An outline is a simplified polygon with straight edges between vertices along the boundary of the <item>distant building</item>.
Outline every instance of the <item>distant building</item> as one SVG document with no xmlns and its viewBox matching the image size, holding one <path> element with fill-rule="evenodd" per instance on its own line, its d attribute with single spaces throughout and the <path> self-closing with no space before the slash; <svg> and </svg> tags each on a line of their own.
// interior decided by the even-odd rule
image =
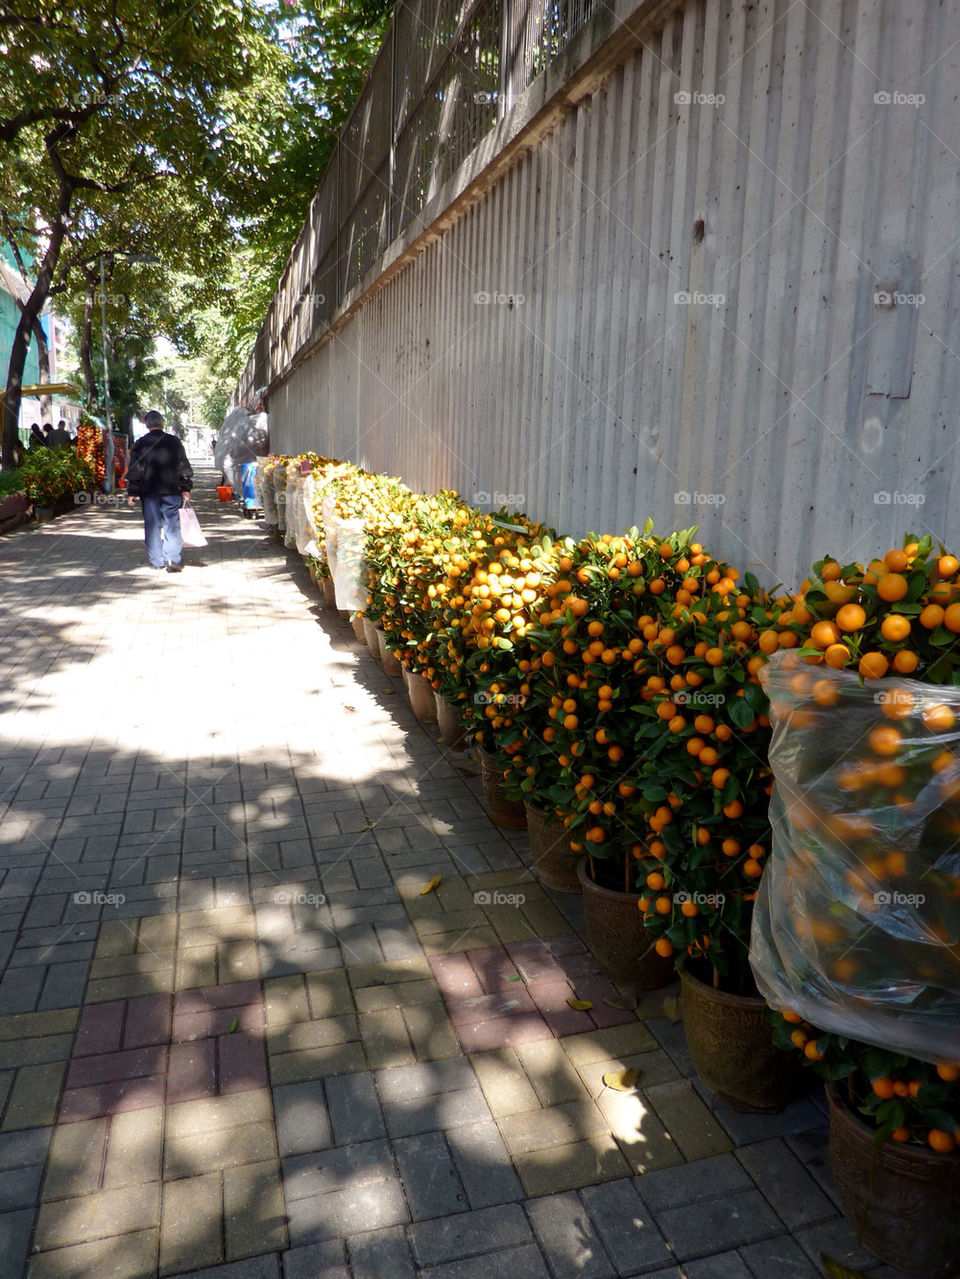
<svg viewBox="0 0 960 1279">
<path fill-rule="evenodd" d="M 30 288 L 11 259 L 7 246 L 0 247 L 0 389 L 5 384 L 15 333 L 21 317 L 17 299 L 25 300 Z M 76 403 L 55 398 L 50 401 L 49 413 L 43 413 L 41 398 L 25 397 L 21 403 L 20 434 L 24 442 L 28 441 L 30 427 L 50 420 L 55 428 L 58 420 L 64 420 L 73 435 L 79 422 L 80 406 Z M 62 358 L 66 327 L 65 322 L 51 313 L 42 316 L 40 321 L 50 351 L 50 383 L 58 382 L 58 368 Z M 31 337 L 23 377 L 23 385 L 40 383 L 39 361 L 35 337 Z"/>
</svg>

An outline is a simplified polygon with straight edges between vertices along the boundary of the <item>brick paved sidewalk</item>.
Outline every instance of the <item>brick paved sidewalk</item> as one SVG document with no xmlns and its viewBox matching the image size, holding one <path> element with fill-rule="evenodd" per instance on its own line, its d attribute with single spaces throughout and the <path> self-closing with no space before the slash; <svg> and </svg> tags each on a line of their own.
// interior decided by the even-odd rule
<svg viewBox="0 0 960 1279">
<path fill-rule="evenodd" d="M 116 507 L 85 511 L 0 540 L 3 679 L 0 685 L 0 1246 L 3 1275 L 47 1279 L 198 1275 L 228 1279 L 485 1279 L 658 1274 L 665 1279 L 800 1279 L 821 1274 L 821 1251 L 884 1279 L 895 1275 L 857 1248 L 838 1212 L 826 1162 L 824 1114 L 814 1095 L 773 1118 L 736 1115 L 700 1090 L 664 992 L 644 997 L 635 1012 L 598 974 L 582 942 L 578 899 L 543 892 L 525 871 L 525 837 L 499 830 L 486 816 L 470 761 L 444 750 L 413 718 L 400 691 L 337 616 L 323 612 L 299 558 L 215 500 L 207 467 L 197 505 L 211 542 L 178 577 L 146 570 L 138 512 Z M 608 1069 L 637 1067 L 638 1092 L 619 1094 L 601 1084 Z M 594 1002 L 590 1012 L 569 1009 L 572 994 Z M 443 882 L 428 896 L 419 891 L 436 873 Z"/>
</svg>

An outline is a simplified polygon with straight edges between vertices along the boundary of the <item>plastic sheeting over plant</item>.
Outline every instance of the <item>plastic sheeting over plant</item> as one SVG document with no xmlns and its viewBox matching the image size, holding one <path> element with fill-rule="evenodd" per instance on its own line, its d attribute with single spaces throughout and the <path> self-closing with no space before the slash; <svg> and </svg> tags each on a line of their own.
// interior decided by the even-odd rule
<svg viewBox="0 0 960 1279">
<path fill-rule="evenodd" d="M 960 688 L 897 678 L 863 681 L 853 672 L 808 665 L 795 652 L 776 654 L 760 675 L 771 701 L 772 738 L 770 760 L 776 781 L 770 808 L 774 850 L 756 901 L 750 958 L 760 992 L 773 1006 L 792 1009 L 817 1027 L 930 1061 L 960 1059 Z"/>
<path fill-rule="evenodd" d="M 325 534 L 326 555 L 336 594 L 337 609 L 355 611 L 364 607 L 367 597 L 365 581 L 365 557 L 366 537 L 364 521 L 360 519 L 343 519 L 336 514 L 336 498 L 331 495 L 324 498 L 322 504 L 322 516 Z"/>
<path fill-rule="evenodd" d="M 223 472 L 226 483 L 240 489 L 240 467 L 244 462 L 255 461 L 269 453 L 268 427 L 268 417 L 266 413 L 251 413 L 239 405 L 229 411 L 218 434 L 214 457 L 215 464 Z"/>
</svg>

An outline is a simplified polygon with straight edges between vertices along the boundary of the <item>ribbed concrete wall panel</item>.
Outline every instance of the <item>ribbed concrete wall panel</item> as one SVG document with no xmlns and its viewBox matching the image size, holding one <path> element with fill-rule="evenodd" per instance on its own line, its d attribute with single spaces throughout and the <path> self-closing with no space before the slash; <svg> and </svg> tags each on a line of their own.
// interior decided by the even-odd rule
<svg viewBox="0 0 960 1279">
<path fill-rule="evenodd" d="M 820 552 L 859 559 L 891 544 L 905 528 L 925 530 L 956 546 L 960 464 L 957 410 L 960 375 L 960 138 L 955 89 L 960 80 L 960 0 L 728 3 L 699 0 L 677 11 L 657 35 L 578 103 L 482 197 L 378 292 L 270 396 L 272 439 L 278 450 L 315 448 L 402 476 L 416 488 L 455 487 L 475 501 L 501 494 L 564 531 L 619 530 L 652 515 L 663 530 L 699 522 L 710 548 L 767 579 L 795 581 Z M 922 95 L 923 102 L 877 100 L 877 95 Z"/>
</svg>

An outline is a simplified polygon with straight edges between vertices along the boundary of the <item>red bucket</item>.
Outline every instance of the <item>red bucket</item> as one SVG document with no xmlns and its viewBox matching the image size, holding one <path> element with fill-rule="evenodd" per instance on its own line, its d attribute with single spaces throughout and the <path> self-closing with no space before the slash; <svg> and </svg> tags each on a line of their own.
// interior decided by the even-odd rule
<svg viewBox="0 0 960 1279">
<path fill-rule="evenodd" d="M 217 487 L 218 500 L 222 502 L 227 502 L 231 500 L 232 494 L 232 486 L 217 486 Z"/>
</svg>

